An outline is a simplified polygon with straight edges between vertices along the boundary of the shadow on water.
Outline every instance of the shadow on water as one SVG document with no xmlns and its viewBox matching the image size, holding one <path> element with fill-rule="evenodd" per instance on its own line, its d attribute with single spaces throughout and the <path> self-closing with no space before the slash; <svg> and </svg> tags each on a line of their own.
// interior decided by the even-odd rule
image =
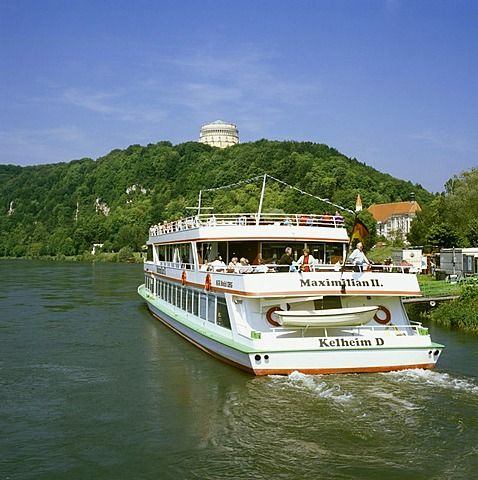
<svg viewBox="0 0 478 480">
<path fill-rule="evenodd" d="M 175 334 L 151 316 L 135 290 L 142 279 L 140 266 L 108 264 L 70 264 L 46 262 L 0 262 L 2 289 L 0 305 L 0 333 L 2 337 L 2 356 L 0 360 L 0 471 L 9 479 L 131 479 L 272 479 L 351 479 L 425 479 L 473 478 L 477 468 L 478 422 L 476 412 L 478 393 L 476 338 L 430 325 L 434 340 L 447 346 L 435 372 L 414 370 L 381 374 L 335 375 L 301 375 L 253 377 L 210 357 Z"/>
</svg>

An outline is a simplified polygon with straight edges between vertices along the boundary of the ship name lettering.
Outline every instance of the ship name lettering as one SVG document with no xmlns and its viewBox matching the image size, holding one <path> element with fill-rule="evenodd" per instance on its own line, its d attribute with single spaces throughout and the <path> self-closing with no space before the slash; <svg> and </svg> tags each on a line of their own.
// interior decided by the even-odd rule
<svg viewBox="0 0 478 480">
<path fill-rule="evenodd" d="M 215 286 L 222 287 L 231 288 L 233 287 L 233 283 L 232 281 L 216 280 L 215 284 L 217 285 Z"/>
<path fill-rule="evenodd" d="M 332 280 L 328 279 L 322 280 L 311 280 L 310 278 L 306 279 L 300 278 L 300 287 L 345 287 L 375 287 L 379 288 L 384 286 L 376 279 L 362 280 L 349 279 L 339 280 Z"/>
<path fill-rule="evenodd" d="M 350 347 L 372 347 L 372 339 L 359 339 L 357 338 L 353 339 L 339 338 L 335 339 L 331 339 L 321 338 L 319 341 L 319 348 Z M 377 345 L 383 345 L 385 341 L 381 338 L 376 338 Z"/>
</svg>

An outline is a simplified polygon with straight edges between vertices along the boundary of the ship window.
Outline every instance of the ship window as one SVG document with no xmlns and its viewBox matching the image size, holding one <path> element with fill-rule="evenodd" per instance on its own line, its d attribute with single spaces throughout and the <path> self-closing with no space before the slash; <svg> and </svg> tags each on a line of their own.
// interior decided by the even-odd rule
<svg viewBox="0 0 478 480">
<path fill-rule="evenodd" d="M 167 260 L 166 259 L 166 248 L 164 245 L 160 245 L 156 247 L 157 249 L 158 260 L 161 261 Z"/>
<path fill-rule="evenodd" d="M 187 291 L 183 288 L 180 289 L 181 295 L 181 308 L 186 311 L 187 307 Z"/>
<path fill-rule="evenodd" d="M 189 313 L 193 313 L 193 308 L 194 294 L 192 290 L 186 290 L 185 293 L 187 297 L 187 308 L 186 308 Z"/>
<path fill-rule="evenodd" d="M 175 305 L 177 304 L 176 300 L 177 294 L 177 290 L 175 286 L 173 285 L 171 285 L 171 298 L 170 303 L 173 303 L 171 304 Z"/>
<path fill-rule="evenodd" d="M 191 292 L 192 296 L 192 313 L 197 316 L 198 316 L 198 310 L 199 294 L 196 292 Z"/>
<path fill-rule="evenodd" d="M 207 303 L 208 297 L 206 294 L 202 293 L 200 295 L 200 307 L 199 309 L 201 318 L 207 320 Z"/>
<path fill-rule="evenodd" d="M 208 299 L 208 321 L 212 323 L 214 323 L 216 318 L 216 306 L 215 297 L 213 296 L 209 296 Z"/>
<path fill-rule="evenodd" d="M 341 300 L 339 296 L 325 296 L 321 299 L 315 300 L 314 303 L 314 309 L 316 310 L 329 309 L 333 309 L 342 308 Z"/>
<path fill-rule="evenodd" d="M 217 325 L 221 326 L 225 328 L 231 329 L 230 321 L 227 308 L 226 302 L 224 298 L 217 298 L 217 314 L 216 321 Z"/>
</svg>

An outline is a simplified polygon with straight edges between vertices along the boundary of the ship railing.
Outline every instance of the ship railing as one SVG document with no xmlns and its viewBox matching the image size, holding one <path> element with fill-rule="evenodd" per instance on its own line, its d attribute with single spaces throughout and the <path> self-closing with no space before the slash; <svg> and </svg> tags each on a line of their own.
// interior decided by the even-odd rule
<svg viewBox="0 0 478 480">
<path fill-rule="evenodd" d="M 220 265 L 206 264 L 197 266 L 199 270 L 204 271 L 218 273 L 240 274 L 261 273 L 299 273 L 304 271 L 304 266 L 298 266 L 295 261 L 291 266 L 287 265 L 281 265 L 274 263 L 267 263 L 260 265 L 243 265 L 237 264 L 235 268 L 232 268 L 227 265 Z M 407 267 L 401 266 L 394 266 L 391 269 L 389 265 L 376 264 L 371 266 L 371 270 L 359 269 L 351 264 L 338 262 L 334 264 L 318 263 L 307 266 L 310 272 L 354 272 L 370 271 L 374 273 L 408 273 Z M 194 270 L 196 265 L 188 262 L 166 261 L 163 260 L 158 262 L 158 266 L 165 268 L 170 268 L 180 270 Z M 145 262 L 145 264 L 155 265 L 154 262 Z"/>
<path fill-rule="evenodd" d="M 371 272 L 376 273 L 410 273 L 410 266 L 387 264 L 358 265 L 347 263 L 340 267 L 341 271 Z M 337 265 L 334 266 L 336 269 Z M 331 268 L 330 267 L 325 268 Z"/>
<path fill-rule="evenodd" d="M 218 227 L 223 226 L 238 226 L 269 225 L 286 227 L 291 226 L 323 227 L 338 228 L 344 228 L 344 218 L 339 215 L 315 214 L 288 214 L 266 213 L 259 215 L 255 213 L 221 214 L 215 214 L 207 213 L 188 217 L 175 221 L 154 225 L 150 227 L 150 236 L 156 236 L 196 228 L 210 226 Z"/>
<path fill-rule="evenodd" d="M 298 331 L 303 338 L 308 330 L 321 330 L 321 336 L 330 337 L 342 337 L 344 333 L 348 336 L 342 338 L 357 337 L 367 339 L 370 335 L 379 333 L 388 336 L 407 336 L 428 335 L 428 329 L 418 322 L 410 321 L 410 324 L 400 325 L 367 325 L 367 324 L 356 326 L 325 326 L 313 325 L 286 327 L 280 326 L 271 328 L 274 333 L 279 333 L 284 330 L 291 331 Z"/>
</svg>

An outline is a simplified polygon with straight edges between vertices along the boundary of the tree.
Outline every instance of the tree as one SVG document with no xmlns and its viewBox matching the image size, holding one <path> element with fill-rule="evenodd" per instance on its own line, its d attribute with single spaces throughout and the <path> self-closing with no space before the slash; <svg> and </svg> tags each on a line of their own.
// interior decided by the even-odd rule
<svg viewBox="0 0 478 480">
<path fill-rule="evenodd" d="M 0 232 L 0 251 L 2 255 L 25 256 L 29 247 L 32 254 L 67 255 L 91 251 L 92 243 L 106 243 L 118 250 L 126 246 L 135 249 L 141 248 L 147 238 L 149 226 L 191 213 L 190 207 L 196 205 L 199 191 L 243 181 L 266 173 L 304 191 L 350 209 L 354 207 L 357 194 L 361 194 L 365 204 L 393 201 L 413 190 L 422 207 L 426 207 L 435 197 L 424 189 L 382 173 L 323 144 L 289 141 L 271 141 L 264 139 L 256 142 L 246 143 L 220 150 L 194 141 L 174 146 L 168 141 L 146 146 L 133 145 L 124 150 L 117 149 L 96 160 L 87 158 L 66 163 L 21 167 L 0 165 Z M 325 213 L 334 207 L 279 184 L 270 183 L 267 188 L 263 209 L 271 209 L 292 213 Z M 216 213 L 257 211 L 261 186 L 259 181 L 228 190 L 219 190 L 205 195 L 205 205 L 214 207 Z M 466 193 L 466 207 L 473 205 L 472 185 L 475 181 L 475 174 L 456 178 L 447 195 L 457 195 L 456 201 Z M 94 210 L 97 197 L 110 208 L 108 216 Z M 468 224 L 466 232 L 460 236 L 470 243 L 476 238 L 476 230 Z M 126 190 L 133 185 L 145 187 L 127 195 Z M 453 216 L 444 218 L 440 215 L 440 222 L 449 222 Z M 427 228 L 436 221 L 427 217 Z M 374 231 L 365 217 L 367 226 Z"/>
<path fill-rule="evenodd" d="M 447 224 L 438 224 L 436 225 L 432 225 L 425 239 L 425 243 L 437 246 L 443 248 L 449 248 L 461 245 L 460 238 L 456 231 Z"/>
</svg>

